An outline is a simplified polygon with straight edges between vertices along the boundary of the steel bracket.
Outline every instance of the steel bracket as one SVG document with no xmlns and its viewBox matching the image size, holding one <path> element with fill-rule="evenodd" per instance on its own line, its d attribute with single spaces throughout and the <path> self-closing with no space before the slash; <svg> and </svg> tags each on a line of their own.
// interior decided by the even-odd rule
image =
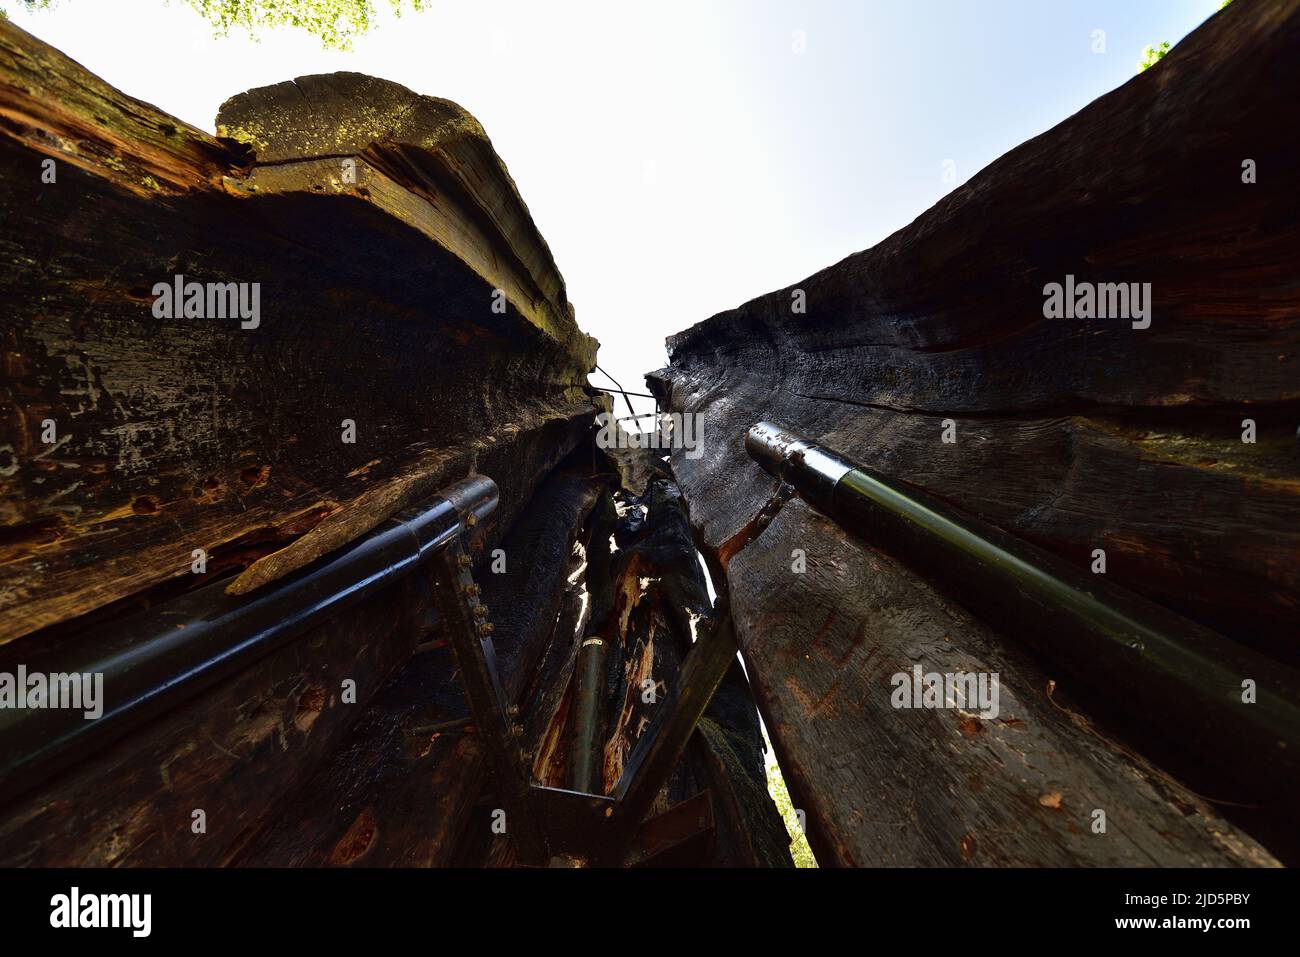
<svg viewBox="0 0 1300 957">
<path fill-rule="evenodd" d="M 434 595 L 455 659 L 474 725 L 482 739 L 500 799 L 505 805 L 507 834 L 521 863 L 539 865 L 567 859 L 606 865 L 633 864 L 672 859 L 677 846 L 700 848 L 713 826 L 712 811 L 700 809 L 709 799 L 707 791 L 649 820 L 645 820 L 655 798 L 680 759 L 695 728 L 737 652 L 728 612 L 722 604 L 711 628 L 706 628 L 688 654 L 677 682 L 651 726 L 638 741 L 611 796 L 547 787 L 533 783 L 530 761 L 522 749 L 523 732 L 501 681 L 492 634 L 494 629 L 471 574 L 471 561 L 458 540 L 452 542 L 433 558 Z"/>
</svg>

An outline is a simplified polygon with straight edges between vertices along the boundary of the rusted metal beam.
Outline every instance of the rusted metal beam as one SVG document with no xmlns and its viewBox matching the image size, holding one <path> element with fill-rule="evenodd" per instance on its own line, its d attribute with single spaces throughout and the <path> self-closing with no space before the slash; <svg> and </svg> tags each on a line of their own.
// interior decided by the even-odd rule
<svg viewBox="0 0 1300 957">
<path fill-rule="evenodd" d="M 661 814 L 648 818 L 637 828 L 623 862 L 630 867 L 660 867 L 699 866 L 705 858 L 715 830 L 711 791 L 705 790 L 671 807 Z"/>
</svg>

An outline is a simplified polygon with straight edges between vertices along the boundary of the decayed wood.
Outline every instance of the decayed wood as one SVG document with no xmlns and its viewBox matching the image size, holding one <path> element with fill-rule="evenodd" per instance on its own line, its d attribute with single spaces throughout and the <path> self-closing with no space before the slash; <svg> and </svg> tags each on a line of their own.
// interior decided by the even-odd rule
<svg viewBox="0 0 1300 957">
<path fill-rule="evenodd" d="M 635 671 L 642 657 L 653 656 L 652 672 L 665 683 L 673 680 L 690 637 L 677 624 L 709 609 L 682 506 L 674 491 L 661 485 L 651 502 L 657 520 L 642 527 L 647 534 L 610 563 L 609 541 L 617 518 L 607 496 L 595 507 L 601 483 L 575 470 L 587 455 L 580 449 L 566 467 L 546 482 L 505 541 L 507 574 L 481 576 L 485 600 L 492 612 L 507 693 L 521 704 L 521 718 L 538 783 L 563 787 L 567 773 L 568 713 L 575 650 L 581 639 L 595 632 L 587 624 L 593 608 L 614 624 L 613 642 L 623 651 L 614 669 Z M 367 866 L 466 864 L 503 866 L 515 863 L 507 840 L 492 832 L 492 811 L 499 806 L 464 703 L 446 642 L 438 639 L 427 644 L 373 704 L 334 753 L 239 856 L 238 864 Z M 709 789 L 721 821 L 708 858 L 714 864 L 788 865 L 787 835 L 765 791 L 757 717 L 739 668 L 727 680 L 685 760 L 663 791 L 657 811 Z M 619 715 L 626 700 L 640 701 L 640 682 L 624 680 L 610 688 L 612 738 L 620 749 L 635 743 L 641 723 Z M 670 587 L 632 595 L 646 575 L 683 579 Z M 610 586 L 599 584 L 600 576 L 619 583 L 634 607 L 615 606 Z M 658 653 L 644 638 L 658 631 Z M 609 770 L 604 789 L 612 789 L 615 771 Z M 665 594 L 680 608 L 666 612 Z"/>
<path fill-rule="evenodd" d="M 1054 689 L 1051 674 L 887 556 L 849 538 L 832 522 L 795 499 L 732 561 L 727 572 L 738 636 L 787 781 L 808 816 L 810 842 L 822 866 L 1217 866 L 1277 864 L 1269 853 L 1228 824 L 1202 800 L 1090 726 L 1070 699 L 1067 683 Z M 963 708 L 894 708 L 892 676 L 911 673 L 917 664 L 926 672 L 998 674 L 998 714 L 982 713 L 973 702 Z M 796 547 L 806 554 L 806 570 L 794 571 L 790 556 Z M 1096 830 L 1097 810 L 1105 814 L 1105 830 Z"/>
<path fill-rule="evenodd" d="M 451 863 L 488 777 L 488 767 L 470 726 L 427 730 L 468 715 L 449 648 L 441 638 L 434 647 L 415 656 L 377 700 L 319 771 L 299 789 L 237 861 L 242 865 L 375 866 L 436 866 Z M 489 561 L 475 573 L 495 627 L 494 637 L 505 692 L 518 704 L 557 625 L 575 539 L 602 486 L 580 469 L 564 468 L 545 481 L 502 545 L 506 556 L 505 574 L 491 574 Z M 573 461 L 590 460 L 579 451 Z"/>
<path fill-rule="evenodd" d="M 1257 862 L 1268 858 L 1204 805 L 1183 820 L 1189 797 L 1072 723 L 1060 724 L 1041 690 L 1049 675 L 974 621 L 953 621 L 951 660 L 1007 667 L 1027 731 L 985 727 L 971 749 L 952 711 L 905 713 L 912 723 L 900 729 L 880 675 L 911 669 L 908 647 L 944 650 L 941 624 L 958 613 L 902 567 L 806 517 L 744 453 L 743 433 L 761 418 L 786 424 L 885 474 L 899 477 L 1087 567 L 1104 548 L 1109 578 L 1290 663 L 1300 660 L 1300 485 L 1295 481 L 1296 427 L 1300 422 L 1300 298 L 1290 269 L 1300 247 L 1300 145 L 1294 89 L 1300 81 L 1300 3 L 1239 0 L 1180 43 L 1160 64 L 992 164 L 911 224 L 877 245 L 809 278 L 701 323 L 668 341 L 672 365 L 647 379 L 672 410 L 702 415 L 703 456 L 673 455 L 672 464 L 711 564 L 729 585 L 750 671 L 775 744 L 827 862 Z M 1076 281 L 1151 283 L 1150 328 L 1135 329 L 1129 319 L 1044 319 L 1044 286 Z M 1078 801 L 1120 801 L 1135 818 L 1122 841 L 1083 841 L 1045 797 L 1060 792 L 1071 815 Z M 1018 803 L 1036 828 L 1017 831 L 1005 808 L 985 807 L 967 777 L 986 779 L 999 760 L 1022 774 L 994 794 Z M 1294 856 L 1294 836 L 1275 838 L 1272 825 L 1294 828 L 1294 808 L 1271 807 L 1257 833 L 1278 855 Z M 1233 799 L 1245 783 L 1196 779 L 1195 787 L 1214 798 Z M 1118 730 L 1154 753 L 1154 745 L 1131 717 Z M 794 548 L 808 550 L 809 574 L 790 575 Z M 1243 183 L 1243 160 L 1272 173 Z M 1258 442 L 1241 442 L 1245 418 L 1255 420 Z M 982 850 L 961 852 L 967 829 Z M 1039 763 L 1027 774 L 1014 750 Z M 938 747 L 953 767 L 938 768 Z"/>
<path fill-rule="evenodd" d="M 572 679 L 578 651 L 590 616 L 590 598 L 586 587 L 593 542 L 607 540 L 606 520 L 612 506 L 608 488 L 604 488 L 577 539 L 567 567 L 559 615 L 545 649 L 522 696 L 521 717 L 526 755 L 531 755 L 533 782 L 544 787 L 565 788 L 568 782 L 568 758 L 572 737 L 569 733 L 568 713 L 573 687 Z M 460 836 L 453 865 L 472 867 L 510 867 L 518 863 L 512 845 L 492 829 L 491 812 L 501 803 L 495 800 L 493 782 L 489 781 Z"/>
<path fill-rule="evenodd" d="M 454 124 L 413 106 L 398 124 L 381 119 L 398 102 L 426 102 L 397 86 L 352 75 L 303 81 L 286 105 L 272 87 L 227 103 L 246 126 L 286 124 L 322 141 L 348 133 L 359 157 L 357 183 L 344 182 L 337 160 L 327 189 L 319 155 L 291 154 L 270 133 L 257 142 L 265 157 L 232 139 L 209 136 L 109 87 L 68 59 L 5 21 L 0 27 L 0 290 L 10 310 L 0 338 L 0 643 L 189 573 L 194 549 L 252 558 L 291 544 L 240 580 L 244 590 L 291 570 L 372 527 L 395 509 L 489 461 L 510 465 L 496 470 L 506 526 L 544 472 L 574 446 L 595 408 L 581 381 L 594 362 L 595 342 L 578 331 L 559 274 L 501 162 L 472 118 L 442 101 Z M 258 327 L 242 329 L 239 319 L 155 318 L 153 288 L 179 275 L 196 282 L 260 283 Z M 55 160 L 56 182 L 41 182 L 44 159 Z M 506 291 L 505 312 L 493 312 L 495 288 Z M 343 442 L 343 420 L 355 422 L 355 443 Z M 358 102 L 376 123 L 362 130 Z"/>
<path fill-rule="evenodd" d="M 505 293 L 507 300 L 533 324 L 559 342 L 578 340 L 567 356 L 568 365 L 555 368 L 556 381 L 571 386 L 593 367 L 594 341 L 577 335 L 563 279 L 514 182 L 477 119 L 450 100 L 420 95 L 390 81 L 351 72 L 308 76 L 239 94 L 223 103 L 217 116 L 217 134 L 250 145 L 264 165 L 237 188 L 264 192 L 300 189 L 305 179 L 315 191 L 358 194 L 430 236 Z M 342 158 L 361 158 L 354 183 L 345 181 Z M 320 163 L 323 156 L 326 169 L 304 174 L 298 163 Z M 390 183 L 370 163 L 389 173 Z"/>
<path fill-rule="evenodd" d="M 667 706 L 667 691 L 676 683 L 696 634 L 713 614 L 680 491 L 669 479 L 655 478 L 642 498 L 627 496 L 630 519 L 643 507 L 647 513 L 636 534 L 628 534 L 611 570 L 613 599 L 604 618 L 593 617 L 589 632 L 609 640 L 608 714 L 604 774 L 604 793 L 613 793 L 627 758 L 660 708 Z M 662 813 L 707 787 L 712 792 L 713 814 L 719 828 L 709 861 L 715 865 L 790 866 L 789 837 L 768 793 L 757 714 L 743 671 L 735 663 L 717 690 L 675 774 L 657 795 L 650 814 Z M 653 685 L 654 696 L 646 695 L 647 681 Z"/>
<path fill-rule="evenodd" d="M 583 552 L 572 557 L 560 614 L 550 641 L 524 698 L 529 702 L 524 711 L 524 736 L 529 753 L 533 756 L 532 771 L 535 782 L 546 787 L 565 788 L 568 781 L 568 758 L 573 737 L 569 733 L 568 715 L 573 687 L 572 679 L 579 649 L 590 617 L 590 606 L 584 580 L 589 569 L 590 542 L 600 540 L 596 535 L 588 533 Z M 587 529 L 600 526 L 594 510 Z"/>
<path fill-rule="evenodd" d="M 1111 578 L 1249 641 L 1300 661 L 1294 630 L 1300 619 L 1300 484 L 1295 483 L 1296 431 L 1300 418 L 1300 302 L 1291 267 L 1300 244 L 1300 142 L 1293 134 L 1300 110 L 1290 92 L 1300 80 L 1300 3 L 1235 2 L 1193 33 L 1155 67 L 993 163 L 912 223 L 877 245 L 796 284 L 703 322 L 670 340 L 672 408 L 704 414 L 705 455 L 695 462 L 676 455 L 673 464 L 705 539 L 723 551 L 770 496 L 773 483 L 746 463 L 740 437 L 759 416 L 784 421 L 867 465 L 912 482 L 1063 554 L 1081 558 L 1105 547 Z M 1137 331 L 1124 319 L 1045 319 L 1043 287 L 1071 274 L 1081 281 L 1150 282 L 1154 307 L 1150 328 Z M 1258 183 L 1242 183 L 1242 161 L 1257 161 Z M 1258 443 L 1241 442 L 1244 418 L 1257 422 Z M 940 442 L 945 418 L 956 422 L 956 445 Z M 794 289 L 805 292 L 807 314 L 792 313 Z"/>
<path fill-rule="evenodd" d="M 385 590 L 98 753 L 85 755 L 78 765 L 18 799 L 0 795 L 0 864 L 7 866 L 212 866 L 229 862 L 266 821 L 280 799 L 293 790 L 338 743 L 428 630 L 433 600 L 425 583 L 410 577 Z M 203 832 L 197 833 L 194 811 L 204 811 Z M 354 704 L 344 700 L 355 689 Z"/>
</svg>

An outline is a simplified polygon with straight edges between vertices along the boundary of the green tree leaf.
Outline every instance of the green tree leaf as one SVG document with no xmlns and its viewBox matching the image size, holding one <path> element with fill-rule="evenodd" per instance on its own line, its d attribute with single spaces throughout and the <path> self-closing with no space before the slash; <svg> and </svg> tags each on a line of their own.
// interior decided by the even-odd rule
<svg viewBox="0 0 1300 957">
<path fill-rule="evenodd" d="M 1142 57 L 1138 63 L 1138 71 L 1142 72 L 1148 69 L 1164 57 L 1171 48 L 1171 44 L 1166 41 L 1157 46 L 1148 45 L 1142 52 Z M 1233 0 L 1221 0 L 1218 10 L 1224 10 Z"/>
<path fill-rule="evenodd" d="M 326 48 L 350 50 L 354 39 L 370 31 L 376 13 L 375 0 L 178 0 L 191 7 L 210 23 L 216 36 L 226 36 L 234 29 L 241 29 L 255 38 L 267 30 L 285 27 L 303 30 L 318 38 Z M 406 9 L 418 12 L 428 8 L 432 0 L 386 0 L 398 16 Z M 48 9 L 54 0 L 17 0 L 29 10 Z"/>
<path fill-rule="evenodd" d="M 1161 43 L 1158 47 L 1150 45 L 1144 48 L 1141 59 L 1138 64 L 1138 68 L 1139 72 L 1144 71 L 1154 65 L 1168 53 L 1171 48 L 1171 44 L 1167 41 Z"/>
</svg>

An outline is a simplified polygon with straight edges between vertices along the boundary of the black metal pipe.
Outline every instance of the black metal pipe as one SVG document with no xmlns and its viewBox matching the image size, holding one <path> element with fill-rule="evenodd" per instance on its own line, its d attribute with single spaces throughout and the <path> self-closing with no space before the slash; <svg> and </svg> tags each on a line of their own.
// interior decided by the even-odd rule
<svg viewBox="0 0 1300 957">
<path fill-rule="evenodd" d="M 602 638 L 588 638 L 580 645 L 575 669 L 577 682 L 574 698 L 575 714 L 570 769 L 570 789 L 585 793 L 603 793 L 603 749 L 601 711 L 604 702 L 605 680 L 606 644 Z"/>
<path fill-rule="evenodd" d="M 971 516 L 903 482 L 887 478 L 777 425 L 761 422 L 746 435 L 746 450 L 767 470 L 792 485 L 811 505 L 903 562 L 998 629 L 1021 640 L 1104 695 L 1112 706 L 1136 717 L 1177 746 L 1225 770 L 1258 800 L 1294 803 L 1300 783 L 1300 677 L 1293 670 L 1004 531 Z M 1243 703 L 1243 681 L 1255 682 L 1255 703 Z"/>
<path fill-rule="evenodd" d="M 292 576 L 246 595 L 228 595 L 225 581 L 217 582 L 135 615 L 103 635 L 86 635 L 23 659 L 23 649 L 10 645 L 0 653 L 0 672 L 13 674 L 21 663 L 28 673 L 102 675 L 102 716 L 87 720 L 82 710 L 39 708 L 0 708 L 0 796 L 9 797 L 40 782 L 63 767 L 225 677 L 400 578 L 459 536 L 466 526 L 493 512 L 499 499 L 496 484 L 484 476 L 472 476 L 445 489 L 428 504 L 399 513 L 354 544 L 321 559 Z"/>
</svg>

